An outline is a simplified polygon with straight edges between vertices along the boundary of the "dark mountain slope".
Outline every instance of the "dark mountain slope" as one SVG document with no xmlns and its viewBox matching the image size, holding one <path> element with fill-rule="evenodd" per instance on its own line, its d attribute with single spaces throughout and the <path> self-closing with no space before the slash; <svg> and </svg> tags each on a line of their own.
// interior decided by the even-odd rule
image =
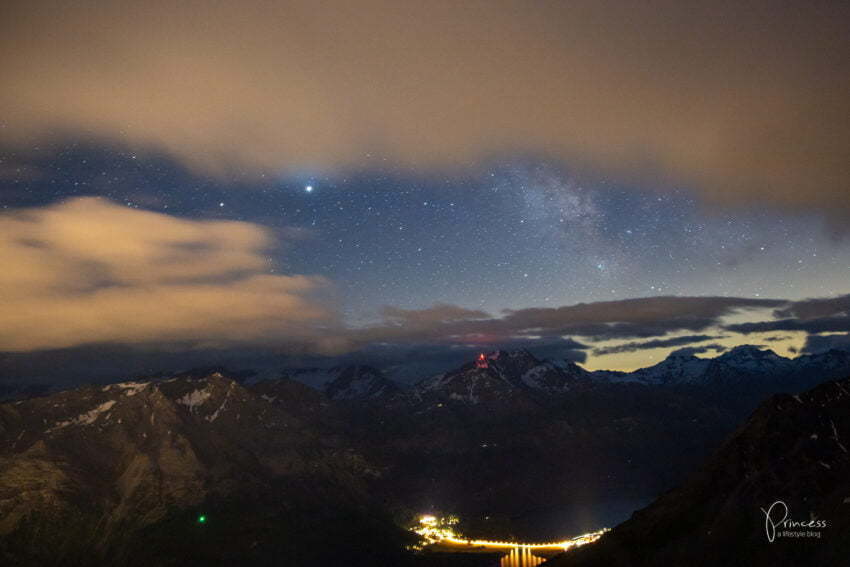
<svg viewBox="0 0 850 567">
<path fill-rule="evenodd" d="M 682 486 L 663 495 L 596 543 L 551 561 L 551 565 L 562 567 L 686 565 L 698 566 L 733 565 L 846 565 L 850 555 L 850 378 L 842 381 L 825 383 L 801 395 L 776 395 L 761 405 L 751 417 L 716 453 L 703 468 Z M 819 530 L 821 538 L 798 538 L 778 537 L 771 543 L 767 538 L 764 512 L 777 500 L 788 506 L 788 518 L 795 521 L 826 520 L 827 526 Z M 780 506 L 774 514 L 777 524 L 781 519 Z"/>
<path fill-rule="evenodd" d="M 331 400 L 350 401 L 381 400 L 398 393 L 400 389 L 396 384 L 384 376 L 382 372 L 374 367 L 362 365 L 352 365 L 331 369 L 328 373 L 335 377 L 324 386 L 324 392 Z"/>
<path fill-rule="evenodd" d="M 599 528 L 621 520 L 630 511 L 683 479 L 731 430 L 739 418 L 689 392 L 638 384 L 607 383 L 580 377 L 575 369 L 537 360 L 529 354 L 499 352 L 422 382 L 416 390 L 394 399 L 392 403 L 345 406 L 350 437 L 368 461 L 380 465 L 381 494 L 391 502 L 403 504 L 411 511 L 438 510 L 455 513 L 464 519 L 466 533 L 490 537 L 554 538 Z"/>
</svg>

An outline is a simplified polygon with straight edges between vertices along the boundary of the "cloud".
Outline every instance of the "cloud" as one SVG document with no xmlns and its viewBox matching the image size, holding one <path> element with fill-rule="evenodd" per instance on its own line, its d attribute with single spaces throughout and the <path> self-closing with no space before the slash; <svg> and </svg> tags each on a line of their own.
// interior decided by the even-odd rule
<svg viewBox="0 0 850 567">
<path fill-rule="evenodd" d="M 781 335 L 779 336 L 773 336 L 763 337 L 760 339 L 764 342 L 785 342 L 794 338 L 793 336 L 789 335 Z"/>
<path fill-rule="evenodd" d="M 787 306 L 781 309 L 776 310 L 775 315 L 778 318 L 785 318 L 794 317 L 807 320 L 836 316 L 850 316 L 850 294 L 827 298 L 816 298 L 797 301 L 792 302 Z"/>
<path fill-rule="evenodd" d="M 488 313 L 478 310 L 472 310 L 444 303 L 439 303 L 425 309 L 406 309 L 390 306 L 386 306 L 381 309 L 381 315 L 386 323 L 417 328 L 439 324 L 446 324 L 464 321 L 472 321 L 489 318 Z"/>
<path fill-rule="evenodd" d="M 656 337 L 679 331 L 699 331 L 718 325 L 721 318 L 741 310 L 779 307 L 787 302 L 781 300 L 722 297 L 650 297 L 549 308 L 532 308 L 517 310 L 506 310 L 500 318 L 482 312 L 448 305 L 440 305 L 420 310 L 403 310 L 391 307 L 384 310 L 385 321 L 375 325 L 349 330 L 346 335 L 353 343 L 362 345 L 379 342 L 396 343 L 440 342 L 448 344 L 496 345 L 517 341 L 541 341 L 558 340 L 567 335 L 588 337 L 594 340 L 605 340 L 619 338 Z"/>
<path fill-rule="evenodd" d="M 4 5 L 0 28 L 2 142 L 23 149 L 62 132 L 103 137 L 143 149 L 164 149 L 204 172 L 269 171 L 307 167 L 361 167 L 371 154 L 414 166 L 452 166 L 502 152 L 537 152 L 563 159 L 583 171 L 662 184 L 696 186 L 711 203 L 776 203 L 848 214 L 847 180 L 850 176 L 850 14 L 847 3 L 819 3 L 816 8 L 790 3 L 754 2 L 719 5 L 715 2 L 606 3 L 587 0 L 566 3 L 486 2 L 280 2 L 248 1 L 236 3 L 181 2 L 107 3 L 84 0 L 75 3 L 13 2 Z"/>
<path fill-rule="evenodd" d="M 658 348 L 662 348 L 692 344 L 717 339 L 722 337 L 710 335 L 688 335 L 664 339 L 660 339 L 638 342 L 633 342 L 605 347 L 597 348 L 593 350 L 593 355 L 598 356 Z M 700 347 L 694 351 L 703 352 L 707 349 L 718 345 L 710 345 L 705 347 Z M 682 351 L 689 349 L 679 349 Z"/>
<path fill-rule="evenodd" d="M 690 356 L 707 353 L 709 351 L 713 351 L 717 353 L 722 353 L 728 350 L 728 347 L 713 342 L 712 344 L 701 346 L 686 347 L 678 349 L 672 352 L 671 355 L 686 356 Z"/>
<path fill-rule="evenodd" d="M 813 298 L 789 302 L 785 305 L 773 311 L 774 320 L 739 323 L 724 326 L 725 330 L 743 334 L 798 331 L 807 334 L 805 344 L 798 352 L 805 353 L 821 352 L 834 348 L 847 348 L 850 331 L 850 295 L 841 295 L 828 298 Z M 765 341 L 780 341 L 790 337 L 767 337 Z"/>
<path fill-rule="evenodd" d="M 850 317 L 842 316 L 808 319 L 796 319 L 790 318 L 773 321 L 753 322 L 728 325 L 723 328 L 729 331 L 745 334 L 778 331 L 801 331 L 814 334 L 821 333 L 850 331 Z"/>
<path fill-rule="evenodd" d="M 324 279 L 299 275 L 270 275 L 268 258 L 263 252 L 275 244 L 265 228 L 244 222 L 196 221 L 128 208 L 96 198 L 78 198 L 40 209 L 24 209 L 0 215 L 0 264 L 8 268 L 0 272 L 0 351 L 22 351 L 62 348 L 101 342 L 212 345 L 243 343 L 289 344 L 289 348 L 332 352 L 342 346 L 326 334 L 339 323 L 327 299 L 328 285 Z"/>
<path fill-rule="evenodd" d="M 850 350 L 850 332 L 846 333 L 822 335 L 809 335 L 806 340 L 805 344 L 801 350 L 802 353 L 820 353 L 825 352 L 831 349 L 835 349 Z"/>
<path fill-rule="evenodd" d="M 547 308 L 508 310 L 497 316 L 479 310 L 441 303 L 422 310 L 385 306 L 380 324 L 362 327 L 346 327 L 334 305 L 330 283 L 320 277 L 278 274 L 269 257 L 270 249 L 281 244 L 263 226 L 242 222 L 191 220 L 123 206 L 99 198 L 78 198 L 45 207 L 10 211 L 0 214 L 0 264 L 15 267 L 0 272 L 0 351 L 17 352 L 67 348 L 104 343 L 182 348 L 231 348 L 236 345 L 278 349 L 289 354 L 339 354 L 378 345 L 526 348 L 573 360 L 586 360 L 587 346 L 567 337 L 578 336 L 596 340 L 655 337 L 683 331 L 698 332 L 718 324 L 724 316 L 746 309 L 778 308 L 788 303 L 780 300 L 715 297 L 654 297 Z"/>
<path fill-rule="evenodd" d="M 540 329 L 549 334 L 571 334 L 593 337 L 599 340 L 621 337 L 644 337 L 659 336 L 679 330 L 700 331 L 717 324 L 720 318 L 740 310 L 778 306 L 786 302 L 781 300 L 726 297 L 692 297 L 661 296 L 565 306 L 556 308 L 532 308 L 506 312 L 505 324 L 516 330 Z"/>
</svg>

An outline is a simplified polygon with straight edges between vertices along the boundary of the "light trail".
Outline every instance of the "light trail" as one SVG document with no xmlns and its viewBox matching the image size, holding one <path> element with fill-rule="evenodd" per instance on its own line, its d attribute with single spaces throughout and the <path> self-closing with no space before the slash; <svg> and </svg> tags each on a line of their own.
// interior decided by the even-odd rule
<svg viewBox="0 0 850 567">
<path fill-rule="evenodd" d="M 577 536 L 568 540 L 544 543 L 528 543 L 472 539 L 465 538 L 455 533 L 453 528 L 459 521 L 455 516 L 444 519 L 429 515 L 419 517 L 419 526 L 412 530 L 432 544 L 445 543 L 461 546 L 474 547 L 483 547 L 507 549 L 520 548 L 524 549 L 555 550 L 566 551 L 570 549 L 591 543 L 597 540 L 611 529 L 607 528 Z"/>
<path fill-rule="evenodd" d="M 525 543 L 502 541 L 478 540 L 466 539 L 455 537 L 445 537 L 437 541 L 451 543 L 459 545 L 480 546 L 486 547 L 507 548 L 551 549 L 567 550 L 596 541 L 606 532 L 611 530 L 606 528 L 596 532 L 586 533 L 566 541 L 545 543 Z"/>
</svg>

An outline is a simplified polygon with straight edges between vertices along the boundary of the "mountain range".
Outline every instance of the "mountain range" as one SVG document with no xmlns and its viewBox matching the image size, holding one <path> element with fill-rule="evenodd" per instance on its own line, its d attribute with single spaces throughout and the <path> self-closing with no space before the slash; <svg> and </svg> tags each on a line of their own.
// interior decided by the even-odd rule
<svg viewBox="0 0 850 567">
<path fill-rule="evenodd" d="M 0 562 L 13 565 L 90 564 L 164 565 L 273 564 L 282 553 L 300 565 L 346 564 L 407 564 L 407 534 L 400 528 L 423 511 L 458 514 L 463 533 L 494 538 L 550 539 L 616 524 L 667 490 L 679 485 L 769 393 L 800 391 L 815 383 L 850 374 L 850 355 L 839 350 L 790 360 L 754 347 L 740 347 L 712 360 L 675 354 L 655 366 L 631 373 L 590 372 L 571 362 L 539 360 L 527 351 L 482 353 L 456 369 L 424 379 L 408 389 L 399 386 L 378 369 L 366 365 L 286 371 L 282 377 L 259 380 L 250 372 L 208 368 L 148 379 L 87 387 L 0 403 Z M 307 375 L 322 388 L 311 388 L 298 380 Z"/>
<path fill-rule="evenodd" d="M 287 377 L 319 384 L 329 398 L 337 400 L 386 400 L 392 398 L 424 399 L 439 397 L 470 404 L 493 403 L 511 398 L 515 401 L 527 396 L 543 398 L 596 384 L 630 383 L 651 386 L 721 390 L 751 391 L 756 395 L 785 390 L 802 390 L 824 380 L 843 377 L 850 373 L 850 351 L 833 349 L 823 353 L 803 355 L 793 359 L 782 357 L 770 350 L 750 345 L 742 345 L 714 358 L 702 358 L 683 351 L 674 352 L 657 364 L 630 372 L 601 370 L 589 371 L 570 361 L 539 360 L 528 351 L 498 351 L 480 354 L 473 360 L 455 369 L 423 379 L 407 389 L 373 366 L 356 365 L 327 369 L 294 369 L 283 372 Z"/>
</svg>

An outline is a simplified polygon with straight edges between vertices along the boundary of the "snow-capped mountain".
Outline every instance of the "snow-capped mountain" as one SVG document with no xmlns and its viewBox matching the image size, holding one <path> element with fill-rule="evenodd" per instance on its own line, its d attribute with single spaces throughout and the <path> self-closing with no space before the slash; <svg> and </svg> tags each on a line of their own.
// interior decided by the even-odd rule
<svg viewBox="0 0 850 567">
<path fill-rule="evenodd" d="M 637 370 L 633 372 L 614 377 L 611 381 L 636 382 L 652 385 L 690 384 L 701 383 L 711 361 L 688 354 L 674 352 L 661 362 L 653 366 Z"/>
<path fill-rule="evenodd" d="M 472 404 L 502 401 L 522 395 L 561 393 L 568 391 L 574 382 L 588 374 L 585 370 L 572 363 L 560 365 L 547 361 L 539 360 L 527 351 L 522 351 L 481 353 L 472 361 L 455 370 L 429 378 L 417 385 L 414 391 L 419 396 L 439 396 L 455 401 Z"/>
<path fill-rule="evenodd" d="M 709 385 L 724 385 L 739 384 L 745 381 L 771 380 L 779 380 L 784 379 L 797 370 L 793 360 L 779 356 L 770 349 L 763 349 L 750 345 L 741 345 L 711 360 L 706 370 L 703 382 Z"/>
<path fill-rule="evenodd" d="M 335 400 L 376 400 L 391 396 L 399 392 L 399 387 L 393 382 L 384 376 L 382 372 L 374 367 L 363 365 L 352 365 L 343 367 L 338 367 L 328 370 L 333 377 L 324 387 L 324 391 L 328 398 Z"/>
<path fill-rule="evenodd" d="M 850 374 L 850 352 L 834 350 L 820 354 L 804 355 L 794 359 L 785 358 L 770 350 L 751 345 L 741 345 L 717 357 L 710 359 L 700 358 L 688 353 L 674 352 L 658 364 L 626 373 L 613 373 L 606 371 L 596 371 L 587 374 L 592 379 L 609 382 L 630 382 L 656 386 L 688 386 L 713 388 L 735 386 L 755 387 L 766 386 L 786 387 L 802 389 L 824 380 L 840 378 Z"/>
<path fill-rule="evenodd" d="M 631 372 L 589 371 L 572 362 L 539 360 L 527 351 L 481 353 L 475 359 L 456 369 L 424 380 L 412 390 L 415 398 L 439 396 L 451 400 L 472 404 L 518 399 L 524 396 L 539 399 L 546 396 L 564 394 L 580 387 L 603 383 L 631 383 L 657 387 L 685 387 L 718 389 L 729 388 L 753 390 L 755 394 L 804 389 L 824 380 L 840 378 L 850 374 L 850 352 L 836 351 L 790 359 L 778 355 L 771 350 L 744 344 L 712 359 L 702 358 L 683 352 L 674 352 L 657 364 Z"/>
<path fill-rule="evenodd" d="M 714 363 L 721 363 L 727 367 L 737 370 L 756 373 L 773 372 L 785 372 L 792 367 L 790 359 L 780 356 L 770 349 L 763 349 L 753 345 L 740 345 L 713 359 Z"/>
<path fill-rule="evenodd" d="M 328 368 L 297 368 L 289 369 L 282 371 L 285 377 L 309 386 L 322 392 L 331 400 L 376 400 L 386 398 L 398 393 L 401 388 L 384 374 L 382 370 L 369 365 L 355 365 L 341 365 Z"/>
<path fill-rule="evenodd" d="M 703 386 L 720 385 L 755 376 L 776 378 L 783 377 L 795 369 L 792 360 L 780 356 L 768 349 L 763 349 L 750 345 L 741 345 L 713 359 L 700 358 L 688 353 L 674 352 L 658 364 L 614 377 L 610 380 L 616 382 L 635 382 L 650 385 L 660 385 L 664 386 L 681 385 Z"/>
<path fill-rule="evenodd" d="M 850 351 L 834 349 L 821 353 L 803 355 L 794 360 L 796 370 L 801 373 L 820 373 L 827 372 L 831 374 L 837 373 L 847 373 L 850 368 Z"/>
</svg>

